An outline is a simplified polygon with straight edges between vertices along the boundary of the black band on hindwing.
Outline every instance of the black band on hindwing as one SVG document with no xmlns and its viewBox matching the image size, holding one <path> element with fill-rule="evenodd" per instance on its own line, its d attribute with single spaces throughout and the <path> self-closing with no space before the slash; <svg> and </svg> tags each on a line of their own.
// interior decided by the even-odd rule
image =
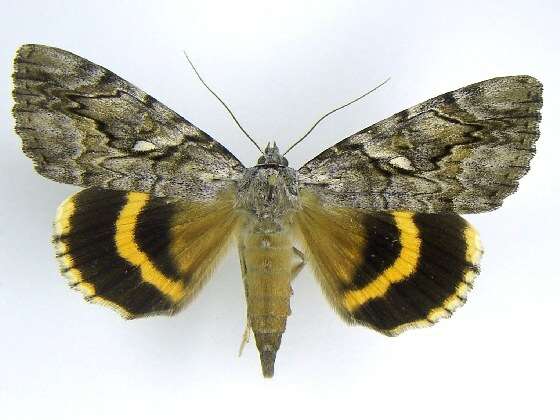
<svg viewBox="0 0 560 420">
<path fill-rule="evenodd" d="M 363 264 L 357 267 L 353 277 L 352 288 L 360 288 L 368 284 L 371 279 L 376 277 L 389 267 L 398 256 L 401 250 L 401 245 L 398 240 L 399 233 L 397 228 L 391 215 L 387 213 L 371 214 L 364 215 L 364 227 L 366 231 L 367 241 L 362 254 Z"/>
<path fill-rule="evenodd" d="M 142 251 L 149 255 L 152 262 L 166 277 L 177 279 L 181 277 L 181 273 L 178 272 L 176 264 L 171 254 L 172 244 L 171 229 L 173 225 L 173 218 L 175 214 L 175 207 L 171 204 L 166 203 L 164 199 L 151 198 L 140 213 L 134 234 L 134 237 Z"/>
</svg>

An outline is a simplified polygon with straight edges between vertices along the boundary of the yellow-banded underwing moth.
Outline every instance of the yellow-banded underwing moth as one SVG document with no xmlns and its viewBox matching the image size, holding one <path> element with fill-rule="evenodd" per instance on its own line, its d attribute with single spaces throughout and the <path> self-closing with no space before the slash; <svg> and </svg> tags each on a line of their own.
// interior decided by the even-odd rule
<svg viewBox="0 0 560 420">
<path fill-rule="evenodd" d="M 275 359 L 290 311 L 291 283 L 306 260 L 310 263 L 330 303 L 346 321 L 363 325 L 393 336 L 410 327 L 428 326 L 449 315 L 463 302 L 478 271 L 482 249 L 475 229 L 458 214 L 490 211 L 500 206 L 504 198 L 514 192 L 535 151 L 542 100 L 542 85 L 530 76 L 500 77 L 473 84 L 428 100 L 351 135 L 306 163 L 298 170 L 292 169 L 275 144 L 266 146 L 255 167 L 248 168 L 214 139 L 150 96 L 108 70 L 64 50 L 40 45 L 23 45 L 15 57 L 14 87 L 16 130 L 23 141 L 23 150 L 40 174 L 55 181 L 86 187 L 60 204 L 55 222 L 54 243 L 63 274 L 89 301 L 104 304 L 128 318 L 175 313 L 192 300 L 232 242 L 237 243 L 247 300 L 248 329 L 252 330 L 260 354 L 263 376 L 272 377 Z"/>
</svg>

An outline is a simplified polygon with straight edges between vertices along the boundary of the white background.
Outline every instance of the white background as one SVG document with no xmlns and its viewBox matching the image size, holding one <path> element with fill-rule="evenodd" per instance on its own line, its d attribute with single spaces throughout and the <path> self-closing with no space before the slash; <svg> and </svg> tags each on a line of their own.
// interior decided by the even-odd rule
<svg viewBox="0 0 560 420">
<path fill-rule="evenodd" d="M 439 1 L 183 1 L 179 2 L 61 1 L 29 1 L 2 1 L 0 21 L 0 221 L 0 418 L 5 419 L 103 419 L 294 418 L 394 419 L 409 418 L 558 418 L 558 301 L 560 286 L 558 271 L 558 180 L 560 86 L 559 45 L 560 7 L 556 1 L 461 2 Z M 391 82 L 366 99 L 330 117 L 288 158 L 296 168 L 325 148 L 364 127 L 430 97 L 474 82 L 501 75 L 532 74 L 545 84 L 542 132 L 530 173 L 522 179 L 518 192 L 492 213 L 468 217 L 479 229 L 486 249 L 481 274 L 467 304 L 452 317 L 429 329 L 411 331 L 390 339 L 364 328 L 346 326 L 329 307 L 307 268 L 296 281 L 291 315 L 278 356 L 274 380 L 263 380 L 253 341 L 240 359 L 236 355 L 244 325 L 244 298 L 236 254 L 231 253 L 195 302 L 174 318 L 154 318 L 127 322 L 106 308 L 86 304 L 59 274 L 50 242 L 51 224 L 57 204 L 78 188 L 55 183 L 39 176 L 21 151 L 11 115 L 11 63 L 16 48 L 22 43 L 40 43 L 67 49 L 106 67 L 159 99 L 221 142 L 247 165 L 253 165 L 258 155 L 217 102 L 197 81 L 181 53 L 187 49 L 201 72 L 261 144 L 274 139 L 284 149 L 320 115 L 391 76 Z"/>
</svg>

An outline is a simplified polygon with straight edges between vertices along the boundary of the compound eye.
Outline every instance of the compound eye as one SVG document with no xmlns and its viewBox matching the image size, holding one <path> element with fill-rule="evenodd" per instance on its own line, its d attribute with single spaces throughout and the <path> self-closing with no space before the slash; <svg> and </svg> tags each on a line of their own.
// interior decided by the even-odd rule
<svg viewBox="0 0 560 420">
<path fill-rule="evenodd" d="M 265 156 L 261 156 L 261 158 L 260 156 L 257 162 L 258 165 L 266 163 L 265 162 Z"/>
<path fill-rule="evenodd" d="M 289 165 L 288 160 L 284 157 L 282 157 L 282 165 L 287 167 Z"/>
</svg>

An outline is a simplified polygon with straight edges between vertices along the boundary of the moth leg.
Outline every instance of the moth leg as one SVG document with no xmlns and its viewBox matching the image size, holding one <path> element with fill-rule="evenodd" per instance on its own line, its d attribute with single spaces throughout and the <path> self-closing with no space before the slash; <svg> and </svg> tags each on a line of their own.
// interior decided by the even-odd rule
<svg viewBox="0 0 560 420">
<path fill-rule="evenodd" d="M 238 244 L 241 271 L 244 284 L 244 288 L 246 297 L 246 301 L 248 299 L 247 294 L 247 268 L 245 258 L 245 247 L 240 241 Z M 243 350 L 245 346 L 249 342 L 251 333 L 251 324 L 248 312 L 247 314 L 246 325 L 242 337 L 241 343 L 239 348 L 238 357 L 241 357 Z"/>
<path fill-rule="evenodd" d="M 249 343 L 251 330 L 251 325 L 249 317 L 247 317 L 245 330 L 242 336 L 242 340 L 240 346 L 238 354 L 239 357 L 241 357 L 245 345 Z"/>
<path fill-rule="evenodd" d="M 292 267 L 292 271 L 291 273 L 292 277 L 292 281 L 294 280 L 303 268 L 304 267 L 306 262 L 304 253 L 295 247 L 291 247 L 294 253 L 294 257 L 299 261 Z"/>
</svg>

